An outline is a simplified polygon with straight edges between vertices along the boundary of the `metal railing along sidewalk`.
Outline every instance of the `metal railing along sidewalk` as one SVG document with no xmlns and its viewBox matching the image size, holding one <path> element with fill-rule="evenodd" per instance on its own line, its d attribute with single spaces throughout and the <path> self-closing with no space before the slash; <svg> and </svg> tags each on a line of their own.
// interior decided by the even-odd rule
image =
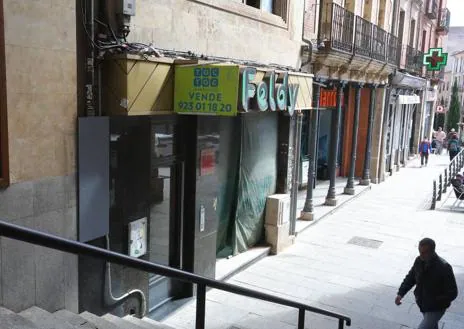
<svg viewBox="0 0 464 329">
<path fill-rule="evenodd" d="M 441 201 L 443 195 L 451 185 L 451 180 L 461 171 L 464 166 L 464 147 L 453 159 L 449 164 L 448 167 L 443 170 L 443 172 L 438 175 L 437 179 L 433 179 L 432 197 L 430 209 L 435 211 L 436 207 L 437 201 Z"/>
<path fill-rule="evenodd" d="M 118 253 L 90 245 L 49 234 L 2 221 L 0 221 L 0 236 L 2 236 L 45 247 L 69 253 L 88 256 L 151 273 L 153 273 L 186 282 L 197 284 L 195 329 L 205 329 L 205 323 L 206 289 L 208 287 L 264 301 L 298 309 L 298 329 L 304 329 L 306 311 L 334 318 L 338 320 L 338 329 L 343 329 L 345 325 L 351 326 L 351 319 L 347 316 L 335 313 L 283 298 L 245 288 L 176 269 L 142 260 Z"/>
</svg>

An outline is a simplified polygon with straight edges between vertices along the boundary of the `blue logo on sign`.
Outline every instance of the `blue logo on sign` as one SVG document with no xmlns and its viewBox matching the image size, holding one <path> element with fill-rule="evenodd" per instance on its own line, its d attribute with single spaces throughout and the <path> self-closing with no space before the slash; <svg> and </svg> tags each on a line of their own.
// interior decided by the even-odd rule
<svg viewBox="0 0 464 329">
<path fill-rule="evenodd" d="M 218 87 L 219 83 L 219 68 L 195 68 L 194 73 L 193 86 L 197 88 L 206 87 Z"/>
</svg>

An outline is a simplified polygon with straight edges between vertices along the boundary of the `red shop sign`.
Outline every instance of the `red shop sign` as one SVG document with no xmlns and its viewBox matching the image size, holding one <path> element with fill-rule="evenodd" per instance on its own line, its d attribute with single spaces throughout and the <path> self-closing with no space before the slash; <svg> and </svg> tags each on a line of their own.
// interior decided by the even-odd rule
<svg viewBox="0 0 464 329">
<path fill-rule="evenodd" d="M 335 89 L 331 90 L 321 89 L 319 104 L 320 109 L 321 108 L 336 108 L 337 106 L 337 90 Z M 342 98 L 342 107 L 343 105 L 343 96 Z"/>
<path fill-rule="evenodd" d="M 215 154 L 215 150 L 212 148 L 208 148 L 210 149 L 205 149 L 201 150 L 200 161 L 200 176 L 209 175 L 213 174 L 215 171 L 215 165 L 216 161 Z"/>
</svg>

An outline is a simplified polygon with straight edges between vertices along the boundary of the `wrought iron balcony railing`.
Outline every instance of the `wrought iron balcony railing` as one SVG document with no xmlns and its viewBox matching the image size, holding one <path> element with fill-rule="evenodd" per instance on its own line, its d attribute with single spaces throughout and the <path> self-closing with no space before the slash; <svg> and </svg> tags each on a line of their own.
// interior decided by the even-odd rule
<svg viewBox="0 0 464 329">
<path fill-rule="evenodd" d="M 438 16 L 438 1 L 436 0 L 427 0 L 426 14 L 428 18 L 432 19 L 436 19 Z"/>
<path fill-rule="evenodd" d="M 399 45 L 398 38 L 393 35 L 389 33 L 387 33 L 386 43 L 388 46 L 387 51 L 387 55 L 388 63 L 392 64 L 393 65 L 398 65 L 399 61 L 399 56 L 401 53 L 401 51 L 399 51 Z"/>
<path fill-rule="evenodd" d="M 398 61 L 397 58 L 400 53 L 399 48 L 398 39 L 381 28 L 347 10 L 338 4 L 331 3 L 325 5 L 321 17 L 321 27 L 319 31 L 318 44 L 320 50 L 334 50 L 347 53 L 353 55 L 357 55 L 373 59 L 382 62 L 387 62 L 392 65 L 397 65 Z"/>
<path fill-rule="evenodd" d="M 448 8 L 442 8 L 440 11 L 439 19 L 437 29 L 436 28 L 437 33 L 446 35 L 449 31 L 450 21 L 450 16 L 451 14 Z"/>
<path fill-rule="evenodd" d="M 371 53 L 372 34 L 373 30 L 373 24 L 366 20 L 356 15 L 355 38 L 355 54 L 364 55 L 362 56 L 370 57 Z"/>
<path fill-rule="evenodd" d="M 372 30 L 372 44 L 371 57 L 374 59 L 381 61 L 386 61 L 387 57 L 386 50 L 387 32 L 376 25 L 373 25 Z"/>
<path fill-rule="evenodd" d="M 422 75 L 423 67 L 423 52 L 420 51 L 410 46 L 406 46 L 406 69 L 417 74 Z"/>
<path fill-rule="evenodd" d="M 353 51 L 353 41 L 354 23 L 354 19 L 355 15 L 351 12 L 336 4 L 332 4 L 332 13 L 331 36 L 331 45 L 333 49 L 335 49 L 352 53 Z"/>
</svg>

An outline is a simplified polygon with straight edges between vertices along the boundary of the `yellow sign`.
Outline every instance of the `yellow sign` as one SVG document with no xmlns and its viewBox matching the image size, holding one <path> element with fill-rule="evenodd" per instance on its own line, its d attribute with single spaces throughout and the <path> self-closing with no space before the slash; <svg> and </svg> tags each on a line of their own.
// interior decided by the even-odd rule
<svg viewBox="0 0 464 329">
<path fill-rule="evenodd" d="M 237 115 L 237 105 L 239 82 L 239 67 L 236 65 L 197 65 L 193 66 L 177 66 L 175 70 L 174 101 L 175 112 L 182 114 L 216 115 L 221 116 L 233 116 Z"/>
</svg>

